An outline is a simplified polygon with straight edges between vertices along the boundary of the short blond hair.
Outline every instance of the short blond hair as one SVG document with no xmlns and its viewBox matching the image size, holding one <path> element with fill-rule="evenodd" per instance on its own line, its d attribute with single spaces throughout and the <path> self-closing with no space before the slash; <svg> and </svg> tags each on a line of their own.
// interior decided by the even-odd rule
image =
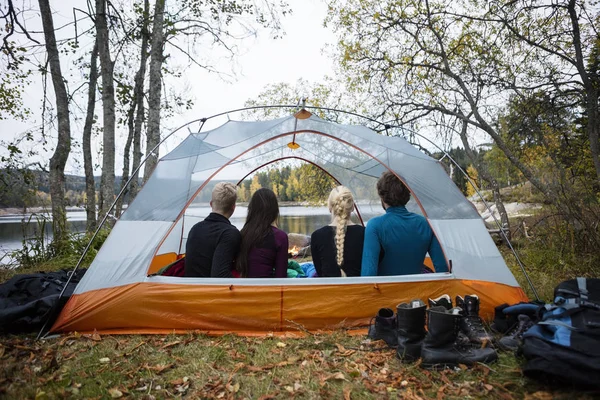
<svg viewBox="0 0 600 400">
<path fill-rule="evenodd" d="M 219 212 L 228 212 L 232 211 L 237 199 L 237 190 L 235 185 L 231 183 L 225 182 L 218 182 L 215 186 L 212 192 L 212 196 L 211 201 L 213 210 Z"/>
</svg>

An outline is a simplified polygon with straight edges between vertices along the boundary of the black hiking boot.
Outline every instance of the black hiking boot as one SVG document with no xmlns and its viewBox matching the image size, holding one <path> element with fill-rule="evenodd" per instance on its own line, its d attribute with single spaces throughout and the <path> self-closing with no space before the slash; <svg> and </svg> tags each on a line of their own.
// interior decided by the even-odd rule
<svg viewBox="0 0 600 400">
<path fill-rule="evenodd" d="M 479 307 L 480 303 L 477 295 L 467 295 L 464 299 L 460 296 L 456 296 L 456 307 L 460 307 L 463 311 L 463 316 L 460 321 L 460 329 L 468 338 L 471 342 L 484 345 L 491 344 L 492 338 L 490 334 L 485 331 L 483 322 L 479 316 Z"/>
<path fill-rule="evenodd" d="M 518 350 L 519 347 L 522 342 L 522 337 L 523 333 L 533 326 L 534 324 L 530 317 L 524 314 L 520 314 L 518 317 L 518 324 L 505 336 L 500 339 L 498 343 L 499 347 L 505 350 L 514 351 Z"/>
<path fill-rule="evenodd" d="M 459 364 L 471 365 L 479 362 L 486 363 L 490 363 L 497 360 L 497 353 L 491 348 L 475 348 L 458 344 L 457 339 L 462 310 L 458 308 L 447 310 L 442 306 L 429 309 L 427 322 L 428 332 L 423 342 L 421 353 L 424 367 L 431 368 L 449 366 L 456 366 Z"/>
<path fill-rule="evenodd" d="M 375 323 L 370 325 L 368 333 L 368 337 L 374 340 L 383 340 L 391 347 L 397 347 L 397 342 L 396 321 L 393 310 L 389 308 L 383 308 L 378 311 L 377 317 L 374 317 Z"/>
<path fill-rule="evenodd" d="M 450 296 L 447 294 L 445 294 L 435 299 L 428 298 L 429 307 L 431 308 L 439 306 L 443 306 L 444 308 L 448 310 L 452 308 L 452 302 Z"/>
<path fill-rule="evenodd" d="M 397 306 L 397 356 L 401 361 L 410 362 L 417 360 L 421 355 L 421 349 L 423 340 L 425 336 L 425 324 L 426 306 L 424 302 L 418 299 L 414 299 L 407 303 L 402 303 Z"/>
</svg>

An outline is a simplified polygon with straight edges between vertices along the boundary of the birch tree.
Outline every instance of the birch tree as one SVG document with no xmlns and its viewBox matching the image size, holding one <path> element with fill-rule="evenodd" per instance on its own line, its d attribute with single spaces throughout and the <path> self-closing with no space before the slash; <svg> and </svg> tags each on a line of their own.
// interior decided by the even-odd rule
<svg viewBox="0 0 600 400">
<path fill-rule="evenodd" d="M 102 145 L 102 170 L 100 194 L 100 208 L 98 218 L 101 219 L 107 214 L 114 199 L 115 165 L 115 100 L 113 76 L 114 68 L 114 63 L 111 59 L 110 48 L 108 23 L 107 4 L 107 0 L 96 0 L 95 26 L 98 44 L 98 53 L 100 61 L 100 67 L 102 83 L 103 136 Z"/>
<path fill-rule="evenodd" d="M 59 51 L 56 42 L 52 12 L 48 0 L 39 0 L 40 12 L 44 34 L 45 45 L 56 102 L 58 136 L 55 150 L 50 160 L 50 189 L 52 205 L 52 210 L 54 242 L 60 247 L 67 237 L 68 232 L 66 224 L 65 181 L 64 172 L 66 163 L 71 147 L 71 135 L 69 105 L 69 101 L 60 63 Z"/>
<path fill-rule="evenodd" d="M 90 59 L 87 106 L 85 121 L 82 136 L 82 147 L 84 167 L 86 191 L 86 232 L 93 232 L 96 228 L 96 195 L 91 146 L 91 137 L 93 125 L 95 121 L 94 115 L 95 109 L 98 74 L 97 60 L 98 58 L 98 40 L 96 38 Z"/>
</svg>

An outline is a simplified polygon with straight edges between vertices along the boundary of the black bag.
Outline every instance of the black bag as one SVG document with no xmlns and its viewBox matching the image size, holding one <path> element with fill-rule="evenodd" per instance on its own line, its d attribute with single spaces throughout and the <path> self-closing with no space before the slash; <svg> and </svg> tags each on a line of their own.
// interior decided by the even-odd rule
<svg viewBox="0 0 600 400">
<path fill-rule="evenodd" d="M 577 278 L 563 282 L 556 287 L 554 292 L 555 298 L 553 304 L 549 304 L 541 309 L 540 321 L 527 331 L 523 336 L 522 352 L 527 361 L 523 370 L 526 375 L 547 381 L 567 383 L 574 385 L 594 387 L 600 387 L 600 279 Z"/>
<path fill-rule="evenodd" d="M 0 333 L 21 333 L 38 331 L 47 322 L 49 327 L 73 292 L 77 284 L 85 273 L 87 269 L 80 269 L 73 273 L 67 270 L 17 275 L 0 285 Z M 72 274 L 71 279 L 59 301 L 60 294 Z"/>
</svg>

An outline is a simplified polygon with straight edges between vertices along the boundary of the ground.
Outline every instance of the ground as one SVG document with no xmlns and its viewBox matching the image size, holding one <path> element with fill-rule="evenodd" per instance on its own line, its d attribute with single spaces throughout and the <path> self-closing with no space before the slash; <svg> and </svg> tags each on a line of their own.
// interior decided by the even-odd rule
<svg viewBox="0 0 600 400">
<path fill-rule="evenodd" d="M 315 398 L 358 399 L 381 398 L 435 399 L 458 398 L 511 399 L 520 398 L 543 400 L 555 398 L 591 398 L 600 394 L 566 389 L 557 389 L 542 385 L 522 376 L 519 360 L 511 353 L 501 353 L 499 361 L 489 366 L 481 365 L 436 371 L 426 370 L 417 365 L 403 365 L 396 359 L 394 351 L 386 348 L 383 342 L 370 342 L 363 336 L 351 336 L 344 332 L 310 335 L 300 339 L 270 337 L 262 338 L 247 338 L 234 336 L 212 337 L 196 334 L 159 336 L 114 336 L 73 334 L 41 341 L 29 336 L 0 336 L 0 359 L 3 367 L 0 373 L 0 398 L 20 399 L 89 398 L 104 399 L 115 398 L 158 399 L 175 397 L 236 399 Z"/>
</svg>

